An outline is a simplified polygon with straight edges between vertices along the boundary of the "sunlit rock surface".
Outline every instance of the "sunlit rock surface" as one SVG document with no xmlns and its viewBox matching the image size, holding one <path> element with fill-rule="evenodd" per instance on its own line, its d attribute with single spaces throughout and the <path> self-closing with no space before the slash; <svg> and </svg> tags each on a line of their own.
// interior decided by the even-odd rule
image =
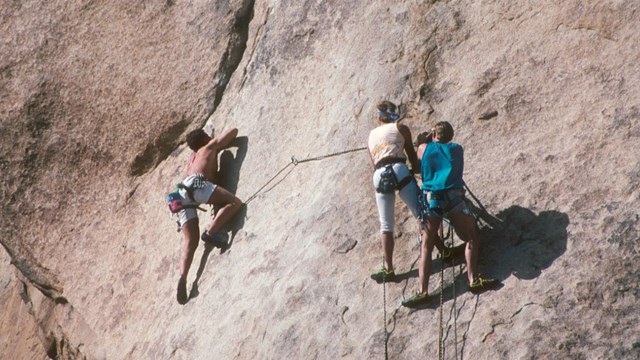
<svg viewBox="0 0 640 360">
<path fill-rule="evenodd" d="M 0 268 L 0 358 L 131 359 L 303 359 L 436 358 L 439 346 L 439 315 L 442 308 L 445 359 L 635 359 L 640 357 L 639 295 L 640 99 L 640 4 L 632 1 L 434 1 L 384 2 L 174 1 L 127 3 L 90 1 L 6 2 L 0 5 L 0 157 L 2 226 Z M 502 288 L 475 296 L 468 291 L 464 264 L 446 269 L 440 306 L 440 262 L 436 259 L 430 281 L 433 304 L 414 311 L 399 306 L 417 288 L 417 226 L 404 206 L 397 201 L 395 267 L 402 280 L 381 286 L 368 277 L 382 263 L 370 162 L 363 150 L 311 161 L 305 159 L 361 148 L 373 126 L 374 104 L 383 98 L 403 105 L 404 121 L 416 135 L 441 120 L 449 120 L 456 129 L 455 141 L 465 146 L 465 181 L 490 214 L 483 218 L 480 271 L 502 280 Z M 229 250 L 198 249 L 189 279 L 190 301 L 182 307 L 175 300 L 181 238 L 163 200 L 181 178 L 190 152 L 183 142 L 186 132 L 197 127 L 218 131 L 237 126 L 241 134 L 234 147 L 221 154 L 222 185 L 249 203 L 228 229 Z M 200 214 L 202 228 L 213 214 Z"/>
</svg>

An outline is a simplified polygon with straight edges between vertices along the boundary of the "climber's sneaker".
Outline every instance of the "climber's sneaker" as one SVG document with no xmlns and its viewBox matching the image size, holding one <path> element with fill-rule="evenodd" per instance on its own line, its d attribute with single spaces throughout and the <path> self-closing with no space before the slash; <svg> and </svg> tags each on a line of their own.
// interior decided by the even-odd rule
<svg viewBox="0 0 640 360">
<path fill-rule="evenodd" d="M 427 292 L 425 291 L 426 292 L 417 293 L 413 296 L 409 298 L 402 301 L 402 306 L 408 307 L 412 307 L 423 304 L 427 304 L 429 301 L 429 296 Z"/>
<path fill-rule="evenodd" d="M 186 303 L 188 299 L 187 290 L 186 278 L 185 278 L 181 276 L 178 283 L 177 290 L 177 300 L 179 304 L 183 305 Z"/>
<path fill-rule="evenodd" d="M 393 281 L 395 278 L 395 274 L 394 269 L 388 270 L 386 270 L 383 266 L 381 269 L 376 272 L 372 273 L 371 276 L 372 279 L 379 283 L 385 281 Z"/>
<path fill-rule="evenodd" d="M 211 235 L 208 234 L 207 231 L 204 231 L 201 236 L 202 241 L 214 247 L 216 247 L 222 249 L 227 245 L 222 236 L 218 233 Z"/>
<path fill-rule="evenodd" d="M 494 288 L 499 285 L 499 281 L 497 279 L 489 278 L 485 278 L 478 274 L 474 279 L 474 281 L 469 284 L 470 291 L 474 293 L 482 292 L 482 291 Z"/>
</svg>

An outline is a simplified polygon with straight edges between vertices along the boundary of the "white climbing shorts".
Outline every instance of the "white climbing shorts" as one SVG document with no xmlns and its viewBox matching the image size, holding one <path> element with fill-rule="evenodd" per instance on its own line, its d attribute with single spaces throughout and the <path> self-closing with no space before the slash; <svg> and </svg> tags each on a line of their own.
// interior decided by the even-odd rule
<svg viewBox="0 0 640 360">
<path fill-rule="evenodd" d="M 189 202 L 196 204 L 207 204 L 217 185 L 205 180 L 201 180 L 203 175 L 197 174 L 189 176 L 182 181 L 182 184 L 187 187 L 192 187 L 196 181 L 200 187 L 194 188 L 192 192 L 194 199 L 191 199 L 186 189 L 179 189 L 179 192 L 182 197 L 189 200 Z M 194 207 L 181 210 L 178 214 L 178 221 L 180 226 L 182 226 L 188 221 L 197 217 L 197 211 Z"/>
</svg>

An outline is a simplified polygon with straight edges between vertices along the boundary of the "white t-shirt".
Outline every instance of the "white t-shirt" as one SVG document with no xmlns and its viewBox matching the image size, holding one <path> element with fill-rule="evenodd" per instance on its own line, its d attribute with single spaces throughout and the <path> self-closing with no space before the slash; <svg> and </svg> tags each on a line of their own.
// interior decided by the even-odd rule
<svg viewBox="0 0 640 360">
<path fill-rule="evenodd" d="M 369 136 L 368 143 L 369 150 L 375 164 L 378 164 L 379 161 L 385 158 L 395 158 L 406 159 L 404 152 L 405 139 L 398 129 L 396 123 L 390 123 L 381 125 L 371 131 Z"/>
</svg>

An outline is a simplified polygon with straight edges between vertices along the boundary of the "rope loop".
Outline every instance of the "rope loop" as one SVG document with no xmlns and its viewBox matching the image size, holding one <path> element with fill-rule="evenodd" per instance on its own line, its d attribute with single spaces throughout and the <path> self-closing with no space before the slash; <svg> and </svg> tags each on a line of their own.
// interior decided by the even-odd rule
<svg viewBox="0 0 640 360">
<path fill-rule="evenodd" d="M 307 158 L 300 160 L 293 156 L 291 158 L 291 162 L 290 162 L 280 170 L 270 179 L 252 195 L 243 203 L 246 205 L 257 197 L 262 191 L 265 188 L 281 174 L 286 169 L 293 164 L 294 167 L 301 163 L 313 161 L 341 155 L 349 153 L 364 150 L 368 147 L 361 147 L 359 148 L 350 149 L 338 152 L 320 156 Z M 273 186 L 275 187 L 282 179 Z"/>
</svg>

